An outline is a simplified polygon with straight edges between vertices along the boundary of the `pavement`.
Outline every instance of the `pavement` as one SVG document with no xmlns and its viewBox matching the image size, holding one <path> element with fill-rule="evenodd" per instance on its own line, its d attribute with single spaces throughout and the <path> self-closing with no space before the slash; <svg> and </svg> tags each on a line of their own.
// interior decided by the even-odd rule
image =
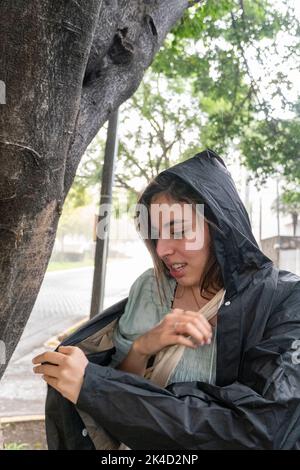
<svg viewBox="0 0 300 470">
<path fill-rule="evenodd" d="M 52 337 L 60 333 L 84 318 L 88 318 L 90 308 L 93 273 L 93 267 L 88 267 L 69 270 L 50 272 L 46 274 L 34 307 L 20 341 L 0 382 L 0 418 L 33 415 L 43 415 L 46 393 L 46 383 L 32 372 L 32 358 L 50 348 L 44 344 Z M 151 260 L 145 249 L 138 246 L 133 256 L 129 258 L 108 259 L 104 304 L 104 309 L 127 296 L 130 288 L 135 279 L 151 265 Z"/>
</svg>

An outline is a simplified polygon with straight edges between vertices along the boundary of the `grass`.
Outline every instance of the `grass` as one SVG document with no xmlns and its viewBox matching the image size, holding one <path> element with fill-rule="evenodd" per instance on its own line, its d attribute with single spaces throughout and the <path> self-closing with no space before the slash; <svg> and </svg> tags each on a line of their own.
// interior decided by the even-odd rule
<svg viewBox="0 0 300 470">
<path fill-rule="evenodd" d="M 44 419 L 35 419 L 32 416 L 32 419 L 24 421 L 15 421 L 12 417 L 12 421 L 5 423 L 1 422 L 0 427 L 0 450 L 46 450 L 47 448 L 45 425 Z"/>
<path fill-rule="evenodd" d="M 50 262 L 47 269 L 47 272 L 57 271 L 87 267 L 95 265 L 93 260 L 85 260 L 83 261 L 72 262 L 65 261 L 67 262 Z"/>
<path fill-rule="evenodd" d="M 26 450 L 28 448 L 28 444 L 26 443 L 20 443 L 13 442 L 5 444 L 4 445 L 4 450 Z"/>
</svg>

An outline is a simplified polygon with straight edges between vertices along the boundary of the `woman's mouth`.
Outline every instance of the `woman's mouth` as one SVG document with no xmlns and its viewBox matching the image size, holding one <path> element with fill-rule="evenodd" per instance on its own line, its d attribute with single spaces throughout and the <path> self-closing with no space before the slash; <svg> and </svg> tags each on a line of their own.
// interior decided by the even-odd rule
<svg viewBox="0 0 300 470">
<path fill-rule="evenodd" d="M 173 264 L 169 266 L 170 272 L 170 274 L 174 277 L 182 277 L 185 273 L 185 268 L 187 264 L 188 263 L 173 263 Z"/>
</svg>

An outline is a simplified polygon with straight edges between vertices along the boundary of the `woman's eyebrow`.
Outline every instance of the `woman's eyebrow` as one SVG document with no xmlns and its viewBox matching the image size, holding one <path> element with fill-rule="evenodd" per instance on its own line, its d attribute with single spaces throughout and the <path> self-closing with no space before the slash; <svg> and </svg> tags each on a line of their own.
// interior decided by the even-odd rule
<svg viewBox="0 0 300 470">
<path fill-rule="evenodd" d="M 177 219 L 166 223 L 163 226 L 163 228 L 168 227 L 174 227 L 175 224 L 179 223 L 184 226 L 185 223 L 189 223 L 192 221 L 188 220 L 181 219 Z M 156 230 L 159 228 L 152 225 L 151 224 L 151 229 Z"/>
<path fill-rule="evenodd" d="M 179 219 L 175 219 L 177 220 L 173 220 L 169 222 L 168 222 L 162 226 L 164 227 L 171 226 L 169 227 L 173 226 L 178 223 L 183 224 L 187 222 L 191 222 L 189 220 Z"/>
<path fill-rule="evenodd" d="M 173 226 L 174 224 L 178 222 L 178 219 L 177 221 L 171 220 L 173 221 L 168 222 L 163 225 L 163 227 Z M 156 227 L 152 225 L 151 224 L 151 228 L 153 228 L 153 230 L 158 230 L 158 227 Z"/>
</svg>

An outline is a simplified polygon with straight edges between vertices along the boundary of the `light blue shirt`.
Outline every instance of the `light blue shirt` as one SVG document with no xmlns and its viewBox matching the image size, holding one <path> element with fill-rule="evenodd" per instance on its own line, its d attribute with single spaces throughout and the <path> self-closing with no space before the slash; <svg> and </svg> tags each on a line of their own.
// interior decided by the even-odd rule
<svg viewBox="0 0 300 470">
<path fill-rule="evenodd" d="M 164 301 L 164 305 L 161 305 L 153 267 L 150 268 L 137 278 L 130 290 L 128 300 L 124 312 L 120 318 L 114 330 L 113 339 L 116 351 L 109 366 L 115 367 L 125 358 L 129 351 L 134 340 L 148 331 L 161 321 L 166 314 L 171 311 L 176 284 L 175 279 L 165 277 L 163 285 L 167 298 L 167 302 Z M 216 328 L 214 328 L 212 342 L 208 345 L 200 346 L 195 349 L 185 347 L 184 352 L 175 369 L 169 379 L 168 383 L 192 381 L 201 381 L 214 384 L 216 376 Z"/>
</svg>

